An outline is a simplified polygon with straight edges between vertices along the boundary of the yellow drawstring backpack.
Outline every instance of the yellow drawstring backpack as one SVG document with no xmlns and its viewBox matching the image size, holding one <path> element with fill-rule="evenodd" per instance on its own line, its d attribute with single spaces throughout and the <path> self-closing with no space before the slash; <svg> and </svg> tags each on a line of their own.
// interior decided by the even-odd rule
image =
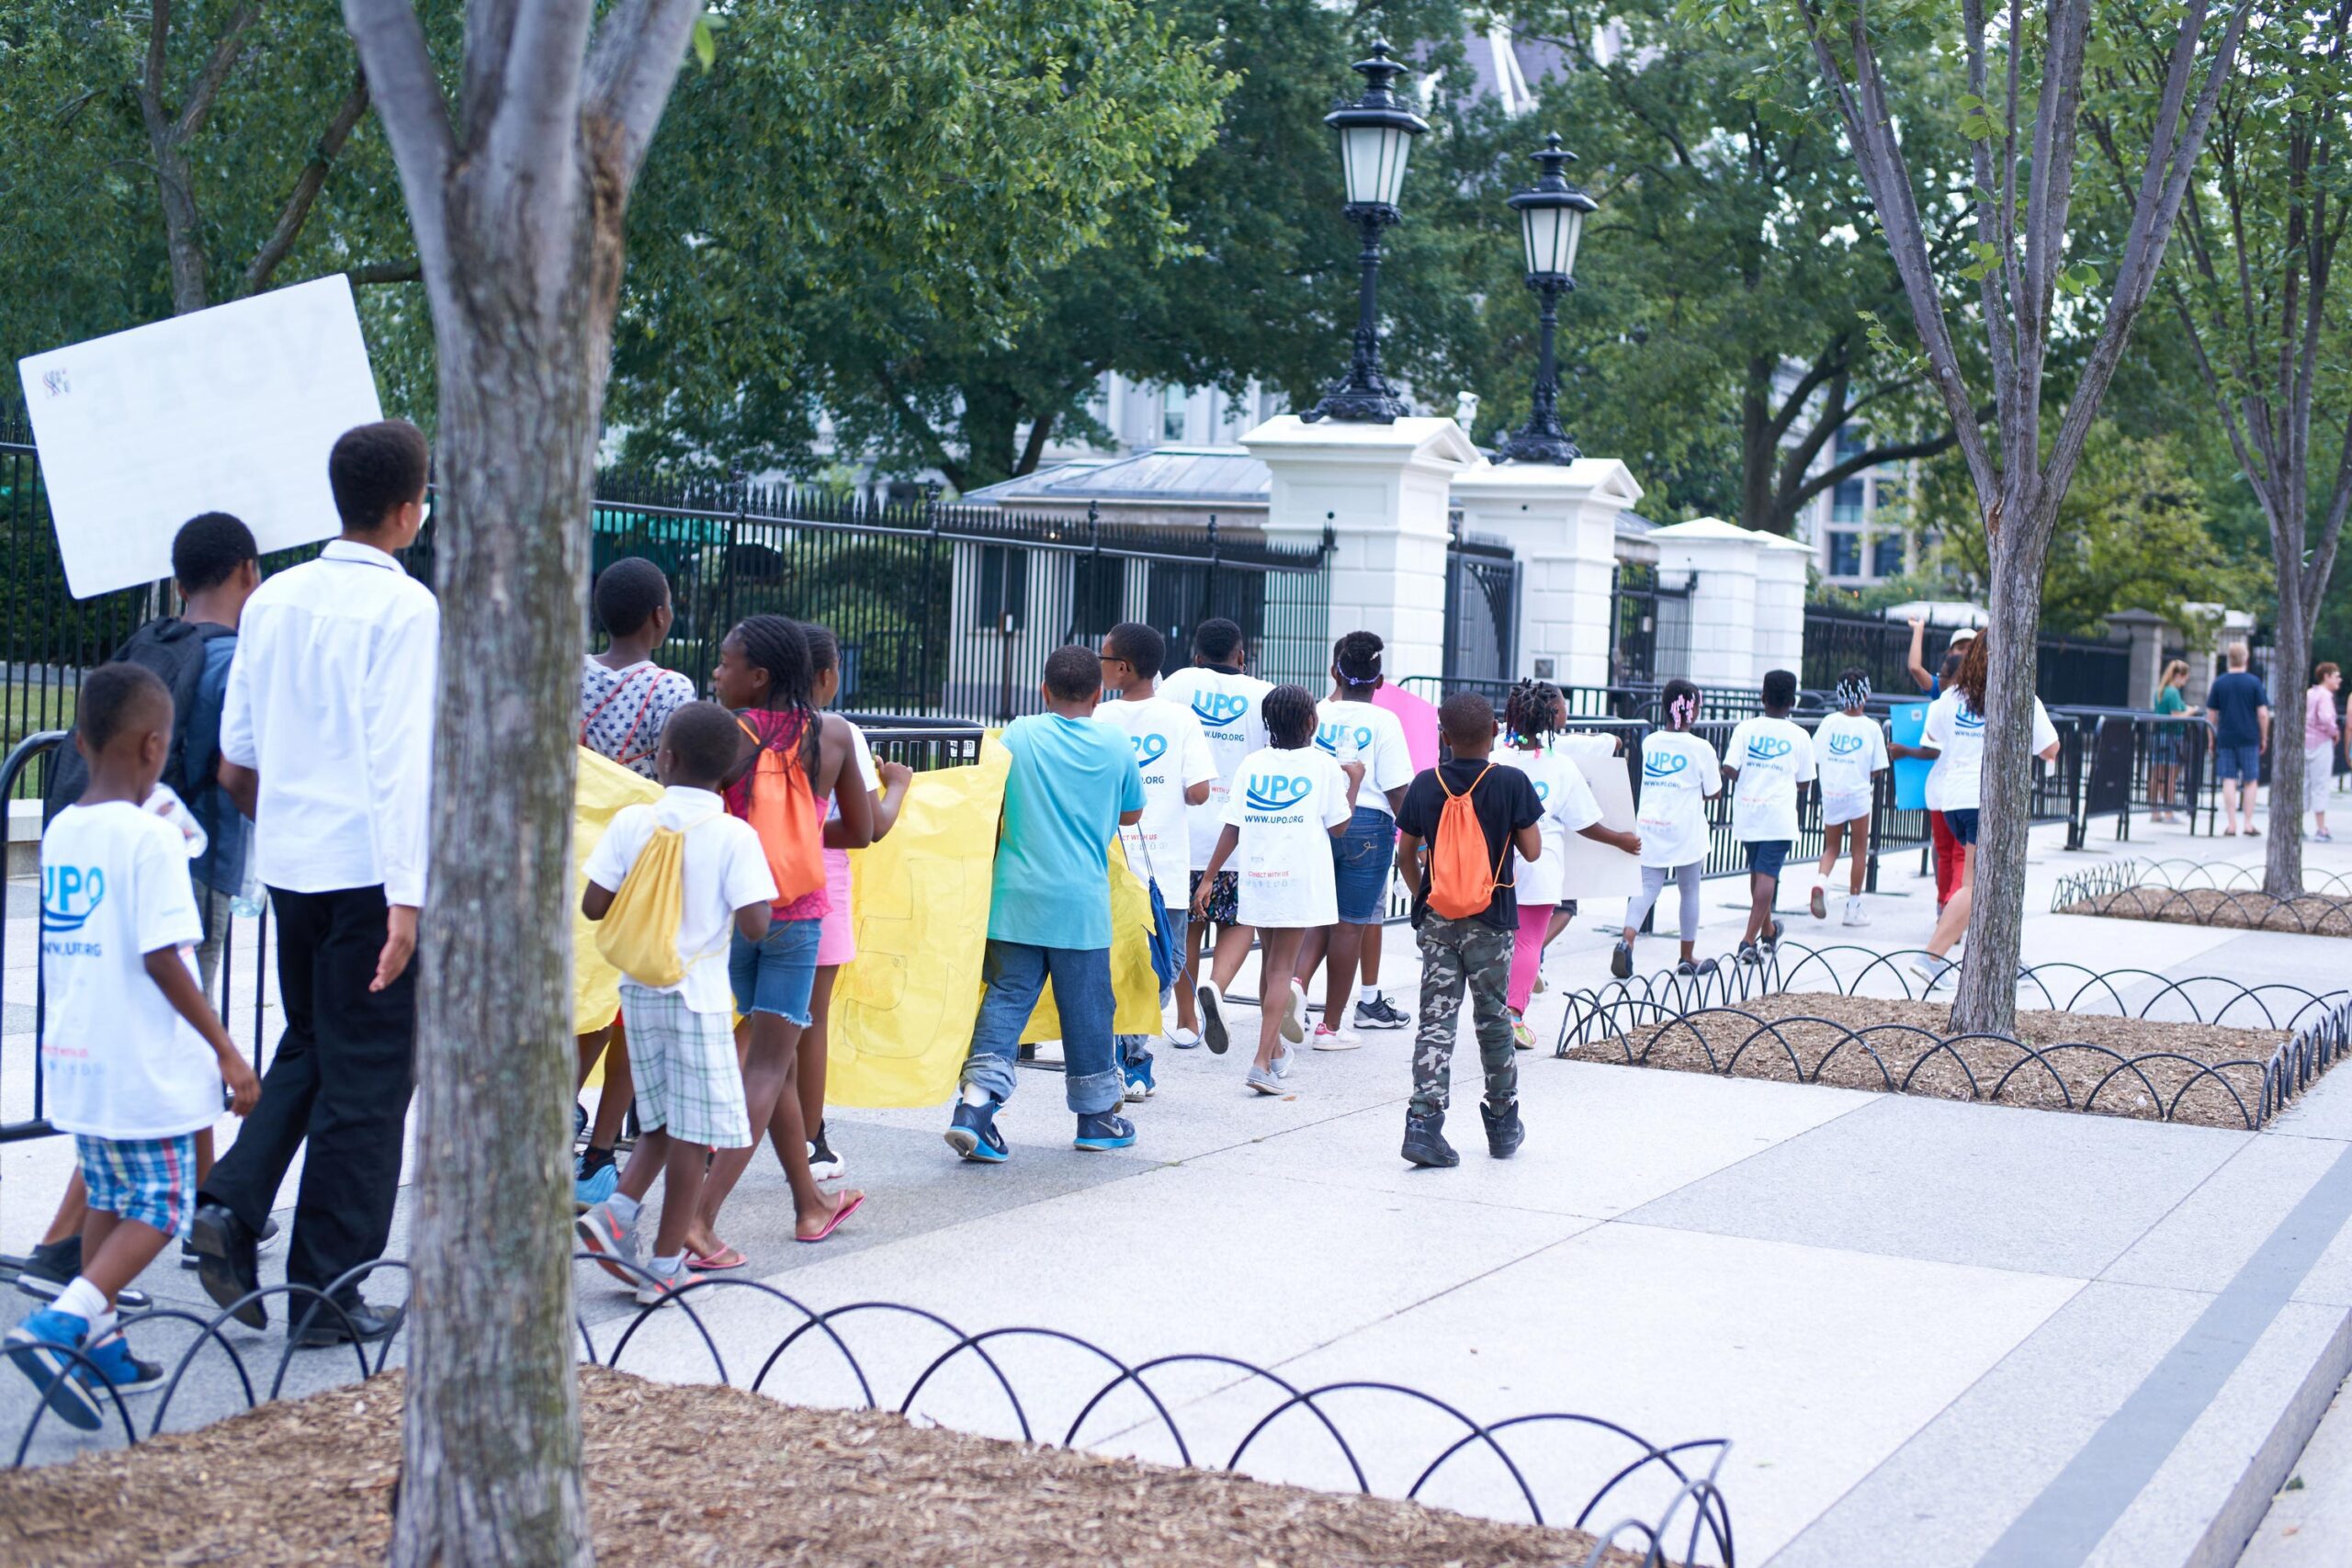
<svg viewBox="0 0 2352 1568">
<path fill-rule="evenodd" d="M 630 867 L 597 930 L 596 947 L 601 955 L 630 981 L 651 989 L 665 989 L 684 980 L 688 965 L 679 953 L 678 938 L 683 908 L 683 878 L 686 834 L 720 814 L 714 812 L 681 829 L 659 825 Z"/>
</svg>

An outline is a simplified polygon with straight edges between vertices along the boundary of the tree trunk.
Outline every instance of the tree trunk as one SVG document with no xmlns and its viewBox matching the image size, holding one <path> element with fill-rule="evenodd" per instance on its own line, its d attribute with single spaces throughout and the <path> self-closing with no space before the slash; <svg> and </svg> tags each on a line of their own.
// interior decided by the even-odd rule
<svg viewBox="0 0 2352 1568">
<path fill-rule="evenodd" d="M 2271 779 L 2264 891 L 2278 898 L 2293 898 L 2302 894 L 2302 818 L 2307 779 L 2304 752 L 2304 716 L 2312 643 L 2312 614 L 2300 601 L 2301 569 L 2299 553 L 2279 556 L 2278 619 L 2272 680 L 2275 694 L 2270 755 Z"/>
<path fill-rule="evenodd" d="M 469 245 L 462 219 L 452 226 L 456 322 L 440 319 L 440 468 L 449 503 L 435 532 L 436 586 L 443 608 L 435 768 L 435 845 L 424 931 L 416 1201 L 411 1226 L 413 1314 L 402 1485 L 391 1562 L 401 1568 L 444 1563 L 583 1564 L 593 1561 L 580 1462 L 571 1310 L 570 1115 L 574 1096 L 569 925 L 549 926 L 574 901 L 571 858 L 578 676 L 583 648 L 589 510 L 605 355 L 584 269 L 576 268 L 569 309 L 553 321 L 500 291 L 512 274 L 491 246 Z"/>
<path fill-rule="evenodd" d="M 1991 571 L 1987 689 L 1979 817 L 1979 841 L 1973 856 L 1973 900 L 1967 944 L 1951 1016 L 1953 1032 L 2014 1033 L 2030 818 L 2033 711 L 2041 578 L 2050 530 L 2028 525 L 2033 496 L 2030 468 L 2023 482 L 2011 484 L 2001 509 L 2008 523 L 1988 529 Z M 2045 502 L 2054 513 L 2055 494 Z"/>
<path fill-rule="evenodd" d="M 1772 422 L 1772 365 L 1768 360 L 1752 360 L 1743 384 L 1741 412 L 1741 486 L 1739 525 L 1747 529 L 1772 532 L 1781 455 Z"/>
<path fill-rule="evenodd" d="M 961 423 L 966 447 L 965 476 L 958 488 L 978 488 L 1014 476 L 1022 400 L 1010 387 L 981 381 L 963 388 L 964 407 Z"/>
</svg>

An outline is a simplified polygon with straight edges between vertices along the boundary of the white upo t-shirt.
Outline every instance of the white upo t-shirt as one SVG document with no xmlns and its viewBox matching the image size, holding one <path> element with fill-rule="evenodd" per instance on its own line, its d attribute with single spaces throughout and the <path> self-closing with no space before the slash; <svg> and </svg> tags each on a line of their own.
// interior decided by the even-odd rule
<svg viewBox="0 0 2352 1568">
<path fill-rule="evenodd" d="M 1161 680 L 1159 696 L 1189 708 L 1199 724 L 1217 773 L 1207 801 L 1188 810 L 1191 838 L 1190 870 L 1205 870 L 1220 834 L 1232 778 L 1245 758 L 1266 745 L 1261 705 L 1272 684 L 1255 677 L 1194 666 L 1176 671 Z"/>
<path fill-rule="evenodd" d="M 1874 718 L 1838 712 L 1824 716 L 1814 733 L 1814 750 L 1826 813 L 1831 803 L 1851 803 L 1859 799 L 1866 809 L 1873 790 L 1873 774 L 1890 766 L 1883 727 Z M 1825 821 L 1850 820 L 1847 816 L 1826 815 Z"/>
<path fill-rule="evenodd" d="M 1566 896 L 1564 858 L 1566 837 L 1601 821 L 1601 810 L 1580 767 L 1566 750 L 1532 751 L 1503 747 L 1493 753 L 1494 761 L 1527 773 L 1544 811 L 1538 824 L 1543 853 L 1533 863 L 1516 857 L 1515 893 L 1521 910 L 1555 905 Z"/>
<path fill-rule="evenodd" d="M 1722 792 L 1721 763 L 1711 744 L 1687 731 L 1653 731 L 1642 740 L 1643 773 L 1637 816 L 1638 835 L 1643 841 L 1642 865 L 1672 868 L 1703 860 L 1708 849 L 1708 829 L 1702 801 Z"/>
<path fill-rule="evenodd" d="M 1107 701 L 1097 705 L 1094 716 L 1124 733 L 1131 745 L 1144 788 L 1145 804 L 1139 822 L 1121 833 L 1131 855 L 1139 857 L 1132 869 L 1155 880 L 1165 902 L 1172 906 L 1188 901 L 1192 846 L 1185 791 L 1195 784 L 1216 781 L 1217 768 L 1199 723 L 1190 708 L 1159 696 L 1144 701 Z"/>
<path fill-rule="evenodd" d="M 1723 763 L 1736 770 L 1734 801 L 1735 837 L 1743 841 L 1792 840 L 1797 835 L 1797 786 L 1816 777 L 1813 741 L 1802 728 L 1783 717 L 1758 716 L 1743 720 L 1735 729 L 1726 747 Z"/>
<path fill-rule="evenodd" d="M 1939 750 L 1939 759 L 1928 782 L 1927 806 L 1935 810 L 1975 810 L 1980 807 L 1984 719 L 1968 706 L 1959 690 L 1947 690 L 1930 705 L 1925 722 L 1921 744 Z M 2057 743 L 2059 737 L 2040 698 L 2034 698 L 2031 749 L 2035 756 Z"/>
<path fill-rule="evenodd" d="M 224 1111 L 223 1085 L 213 1048 L 173 1007 L 143 966 L 146 954 L 175 947 L 193 981 L 199 977 L 191 949 L 203 936 L 183 833 L 164 818 L 123 801 L 61 811 L 43 836 L 41 850 L 41 960 L 48 1008 L 40 1048 L 48 1119 L 62 1131 L 116 1141 L 175 1137 L 211 1126 Z"/>
<path fill-rule="evenodd" d="M 857 725 L 850 724 L 848 728 L 852 737 L 854 764 L 857 777 L 870 795 L 880 792 L 881 781 L 869 743 Z M 826 818 L 828 822 L 837 819 L 840 815 L 838 801 L 840 783 L 837 779 L 835 795 L 827 798 Z"/>
<path fill-rule="evenodd" d="M 736 910 L 775 901 L 777 891 L 756 831 L 745 820 L 727 815 L 721 797 L 714 792 L 673 785 L 654 803 L 631 806 L 617 813 L 589 856 L 584 869 L 589 882 L 616 893 L 659 827 L 675 828 L 685 833 L 678 950 L 685 975 L 675 986 L 648 989 L 676 992 L 691 1012 L 729 1013 L 734 1006 L 727 963 Z"/>
<path fill-rule="evenodd" d="M 1333 924 L 1338 920 L 1334 864 L 1329 829 L 1349 821 L 1348 780 L 1338 763 L 1313 745 L 1297 749 L 1263 748 L 1246 758 L 1235 775 L 1225 820 L 1238 829 L 1238 845 L 1227 865 L 1238 873 L 1238 918 L 1240 924 L 1260 928 L 1308 928 Z"/>
<path fill-rule="evenodd" d="M 1338 762 L 1360 761 L 1365 769 L 1356 804 L 1395 816 L 1386 792 L 1408 786 L 1416 774 L 1399 718 L 1390 711 L 1371 703 L 1327 699 L 1317 704 L 1318 721 L 1315 747 Z"/>
</svg>

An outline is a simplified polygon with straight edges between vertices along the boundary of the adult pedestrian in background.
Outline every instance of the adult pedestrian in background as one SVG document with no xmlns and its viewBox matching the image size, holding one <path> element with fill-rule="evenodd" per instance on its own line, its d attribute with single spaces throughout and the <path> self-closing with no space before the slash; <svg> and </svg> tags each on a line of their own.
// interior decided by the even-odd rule
<svg viewBox="0 0 2352 1568">
<path fill-rule="evenodd" d="M 2150 748 L 2152 822 L 2174 822 L 2180 819 L 2175 809 L 2187 743 L 2183 728 L 2188 710 L 2184 692 L 2190 671 L 2186 660 L 2174 659 L 2165 666 L 2152 705 L 2159 721 L 2152 728 Z"/>
<path fill-rule="evenodd" d="M 2340 671 L 2334 662 L 2321 662 L 2314 671 L 2313 682 L 2307 693 L 2304 731 L 2306 807 L 2314 814 L 2316 840 L 2333 841 L 2325 819 L 2328 796 L 2332 789 L 2334 749 L 2341 728 L 2335 708 L 2335 694 L 2343 683 Z"/>
<path fill-rule="evenodd" d="M 2261 758 L 2269 746 L 2272 717 L 2264 683 L 2248 671 L 2249 649 L 2243 641 L 2231 644 L 2226 651 L 2228 671 L 2212 682 L 2207 695 L 2207 717 L 2215 736 L 2215 769 L 2225 827 L 2222 836 L 2259 836 L 2253 820 L 2259 781 Z"/>
</svg>

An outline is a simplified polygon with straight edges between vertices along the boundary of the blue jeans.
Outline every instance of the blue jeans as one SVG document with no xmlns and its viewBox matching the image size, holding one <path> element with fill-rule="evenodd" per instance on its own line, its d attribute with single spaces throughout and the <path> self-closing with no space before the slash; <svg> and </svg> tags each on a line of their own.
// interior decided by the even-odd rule
<svg viewBox="0 0 2352 1568">
<path fill-rule="evenodd" d="M 1124 1066 L 1136 1066 L 1151 1061 L 1154 1056 L 1148 1044 L 1150 1036 L 1144 1034 L 1119 1034 L 1114 1037 L 1117 1062 Z M 1184 954 L 1190 916 L 1187 908 L 1171 908 L 1167 911 L 1170 931 L 1175 949 L 1180 955 Z M 1173 982 L 1160 989 L 1159 1004 L 1164 1010 L 1173 998 Z"/>
<path fill-rule="evenodd" d="M 811 1021 L 812 988 L 822 923 L 821 919 L 775 919 L 760 943 L 751 943 L 738 931 L 731 933 L 729 970 L 737 1011 L 747 1018 L 756 1012 L 768 1012 L 806 1028 Z"/>
<path fill-rule="evenodd" d="M 1377 808 L 1358 804 L 1342 835 L 1332 840 L 1337 909 L 1340 922 L 1373 926 L 1383 921 L 1390 869 L 1394 862 L 1396 830 L 1394 817 Z"/>
<path fill-rule="evenodd" d="M 1052 948 L 990 939 L 987 943 L 983 969 L 984 992 L 960 1083 L 983 1089 L 999 1105 L 1010 1099 L 1014 1089 L 1019 1040 L 1049 976 L 1053 981 L 1063 1035 L 1067 1102 L 1070 1111 L 1082 1115 L 1115 1110 L 1125 1100 L 1125 1078 L 1114 1058 L 1112 1030 L 1114 1009 L 1108 949 Z"/>
</svg>

